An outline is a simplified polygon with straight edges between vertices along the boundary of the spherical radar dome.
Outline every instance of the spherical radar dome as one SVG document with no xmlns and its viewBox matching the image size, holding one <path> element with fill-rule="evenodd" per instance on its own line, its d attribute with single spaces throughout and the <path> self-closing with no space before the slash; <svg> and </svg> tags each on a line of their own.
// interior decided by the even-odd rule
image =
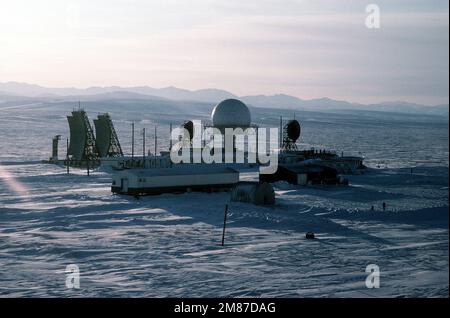
<svg viewBox="0 0 450 318">
<path fill-rule="evenodd" d="M 250 112 L 247 106 L 242 102 L 236 99 L 226 99 L 215 106 L 212 112 L 211 117 L 214 127 L 221 128 L 235 128 L 239 127 L 244 129 L 250 126 L 251 122 L 251 117 Z"/>
</svg>

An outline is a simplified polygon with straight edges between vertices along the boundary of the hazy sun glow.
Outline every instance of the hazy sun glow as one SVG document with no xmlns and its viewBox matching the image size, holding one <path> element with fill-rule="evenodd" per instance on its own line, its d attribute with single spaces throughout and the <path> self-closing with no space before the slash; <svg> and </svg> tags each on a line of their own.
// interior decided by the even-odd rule
<svg viewBox="0 0 450 318">
<path fill-rule="evenodd" d="M 28 191 L 28 190 L 24 184 L 23 184 L 19 181 L 5 168 L 1 165 L 0 166 L 0 180 L 16 194 L 24 199 L 26 199 Z"/>
</svg>

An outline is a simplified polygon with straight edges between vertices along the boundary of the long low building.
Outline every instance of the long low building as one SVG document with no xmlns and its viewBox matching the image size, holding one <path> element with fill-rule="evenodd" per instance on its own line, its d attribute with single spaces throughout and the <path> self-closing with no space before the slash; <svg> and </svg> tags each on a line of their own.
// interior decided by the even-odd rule
<svg viewBox="0 0 450 318">
<path fill-rule="evenodd" d="M 229 189 L 235 184 L 239 182 L 239 172 L 233 169 L 226 167 L 197 167 L 193 166 L 185 167 L 180 167 L 153 169 L 128 169 L 117 172 L 113 175 L 111 189 L 113 193 L 136 195 L 152 194 L 173 193 L 192 191 L 216 191 Z"/>
</svg>

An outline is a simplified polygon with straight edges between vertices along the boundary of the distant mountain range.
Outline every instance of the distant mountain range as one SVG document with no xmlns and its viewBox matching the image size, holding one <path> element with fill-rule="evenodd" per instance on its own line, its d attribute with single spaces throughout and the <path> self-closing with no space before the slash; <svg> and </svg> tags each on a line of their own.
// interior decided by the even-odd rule
<svg viewBox="0 0 450 318">
<path fill-rule="evenodd" d="M 243 96 L 237 96 L 225 90 L 215 89 L 187 90 L 174 87 L 159 88 L 159 89 L 146 86 L 126 87 L 113 86 L 103 87 L 90 87 L 85 89 L 73 88 L 49 88 L 32 84 L 13 82 L 0 83 L 0 99 L 9 99 L 15 96 L 22 97 L 45 99 L 59 99 L 102 100 L 127 99 L 164 99 L 182 101 L 195 101 L 215 104 L 227 98 L 237 98 L 252 106 L 266 108 L 274 108 L 300 110 L 337 111 L 352 110 L 412 113 L 449 116 L 449 105 L 427 106 L 399 101 L 373 104 L 361 104 L 335 100 L 327 98 L 304 100 L 287 94 Z"/>
</svg>

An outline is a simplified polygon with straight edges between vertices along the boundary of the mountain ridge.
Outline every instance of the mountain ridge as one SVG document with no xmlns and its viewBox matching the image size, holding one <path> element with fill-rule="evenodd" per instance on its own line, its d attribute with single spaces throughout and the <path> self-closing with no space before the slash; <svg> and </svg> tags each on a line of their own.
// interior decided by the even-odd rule
<svg viewBox="0 0 450 318">
<path fill-rule="evenodd" d="M 432 114 L 439 115 L 448 115 L 448 105 L 427 106 L 419 104 L 401 101 L 390 101 L 368 104 L 364 104 L 332 99 L 327 97 L 306 100 L 282 93 L 270 95 L 255 95 L 239 96 L 225 90 L 214 88 L 209 88 L 194 90 L 183 89 L 172 86 L 157 88 L 146 86 L 121 87 L 117 86 L 94 86 L 86 88 L 65 87 L 59 88 L 53 88 L 32 84 L 16 82 L 0 82 L 0 95 L 40 98 L 74 98 L 79 97 L 83 99 L 89 98 L 96 99 L 104 98 L 109 99 L 164 99 L 180 101 L 194 101 L 212 103 L 217 103 L 224 99 L 231 98 L 237 98 L 248 104 L 256 107 L 301 110 L 318 110 L 322 111 L 339 110 L 356 110 L 379 111 Z"/>
</svg>

